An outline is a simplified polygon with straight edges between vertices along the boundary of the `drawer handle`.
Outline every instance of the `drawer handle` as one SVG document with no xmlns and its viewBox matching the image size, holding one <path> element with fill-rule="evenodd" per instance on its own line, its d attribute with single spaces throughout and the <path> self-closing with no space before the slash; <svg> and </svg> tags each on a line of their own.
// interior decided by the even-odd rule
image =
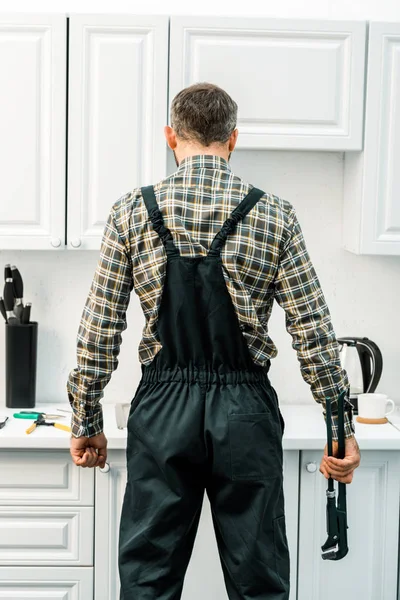
<svg viewBox="0 0 400 600">
<path fill-rule="evenodd" d="M 109 463 L 106 462 L 104 467 L 103 468 L 99 468 L 100 472 L 103 473 L 108 473 L 110 471 L 110 467 Z"/>
<path fill-rule="evenodd" d="M 316 472 L 317 468 L 317 464 L 314 462 L 309 462 L 308 464 L 307 462 L 306 468 L 309 473 L 312 473 Z"/>
<path fill-rule="evenodd" d="M 81 246 L 81 239 L 79 238 L 73 238 L 70 243 L 73 248 L 77 248 Z"/>
</svg>

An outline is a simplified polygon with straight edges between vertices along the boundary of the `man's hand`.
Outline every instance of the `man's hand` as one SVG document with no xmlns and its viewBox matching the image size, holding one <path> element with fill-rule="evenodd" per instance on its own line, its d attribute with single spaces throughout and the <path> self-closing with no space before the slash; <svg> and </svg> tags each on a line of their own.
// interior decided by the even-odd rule
<svg viewBox="0 0 400 600">
<path fill-rule="evenodd" d="M 84 436 L 76 438 L 71 437 L 70 446 L 70 451 L 74 464 L 81 467 L 97 467 L 104 468 L 107 457 L 107 439 L 104 433 L 101 433 L 97 435 L 89 438 Z"/>
<path fill-rule="evenodd" d="M 335 458 L 338 452 L 338 442 L 333 439 L 332 446 L 333 457 L 328 456 L 328 449 L 326 444 L 324 454 L 321 462 L 320 471 L 328 480 L 330 476 L 337 481 L 348 484 L 352 482 L 354 470 L 360 465 L 360 452 L 356 437 L 352 436 L 345 439 L 345 457 L 342 459 Z"/>
</svg>

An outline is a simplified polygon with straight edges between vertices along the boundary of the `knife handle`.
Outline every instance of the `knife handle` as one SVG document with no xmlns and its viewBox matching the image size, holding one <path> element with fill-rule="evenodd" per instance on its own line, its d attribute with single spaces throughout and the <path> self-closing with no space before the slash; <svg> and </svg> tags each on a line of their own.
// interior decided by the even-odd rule
<svg viewBox="0 0 400 600">
<path fill-rule="evenodd" d="M 61 429 L 68 432 L 71 432 L 71 428 L 69 426 L 58 423 L 54 423 L 54 427 Z"/>
<path fill-rule="evenodd" d="M 23 296 L 23 281 L 20 273 L 18 269 L 14 264 L 12 267 L 11 265 L 12 276 L 14 289 L 15 297 L 22 300 Z"/>
<path fill-rule="evenodd" d="M 1 296 L 0 299 L 0 312 L 4 318 L 7 324 L 7 315 L 5 307 L 3 298 Z"/>
<path fill-rule="evenodd" d="M 35 420 L 27 430 L 26 428 L 26 434 L 30 434 L 31 433 L 35 430 L 36 426 L 36 422 Z"/>
<path fill-rule="evenodd" d="M 26 303 L 26 305 L 24 306 L 21 318 L 21 323 L 24 324 L 28 324 L 30 321 L 31 303 Z"/>
<path fill-rule="evenodd" d="M 7 311 L 13 311 L 14 307 L 14 293 L 13 282 L 12 278 L 7 278 L 5 283 L 4 292 L 4 302 L 6 310 Z"/>
</svg>

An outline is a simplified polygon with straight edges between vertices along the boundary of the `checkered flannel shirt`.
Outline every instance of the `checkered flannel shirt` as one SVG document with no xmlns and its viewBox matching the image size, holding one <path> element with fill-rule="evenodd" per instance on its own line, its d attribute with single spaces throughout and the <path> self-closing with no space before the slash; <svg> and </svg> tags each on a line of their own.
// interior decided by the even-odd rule
<svg viewBox="0 0 400 600">
<path fill-rule="evenodd" d="M 270 193 L 266 193 L 229 237 L 221 252 L 225 278 L 243 333 L 254 361 L 262 366 L 277 355 L 277 350 L 268 333 L 268 325 L 274 298 L 285 311 L 287 331 L 291 334 L 303 378 L 310 386 L 315 400 L 321 404 L 326 419 L 326 398 L 330 397 L 333 414 L 333 438 L 337 439 L 337 401 L 339 392 L 350 389 L 346 373 L 341 367 L 336 339 L 327 305 L 316 273 L 311 262 L 294 208 L 289 202 Z M 99 259 L 80 322 L 77 338 L 77 367 L 70 372 L 67 383 L 68 397 L 73 410 L 72 433 L 74 437 L 95 435 L 103 431 L 101 399 L 106 385 L 117 366 L 122 334 L 126 327 L 126 313 L 132 288 L 138 295 L 145 318 L 145 326 L 139 348 L 139 359 L 142 364 L 150 364 L 161 347 L 157 332 L 157 320 L 166 268 L 166 253 L 158 234 L 152 229 L 139 187 L 120 197 L 112 206 L 104 231 Z M 175 244 L 184 257 L 205 256 L 214 237 L 230 214 L 252 187 L 233 173 L 227 160 L 214 155 L 197 155 L 184 158 L 176 172 L 154 186 L 156 197 L 166 225 L 171 230 Z M 352 406 L 346 398 L 345 437 L 354 434 Z"/>
</svg>

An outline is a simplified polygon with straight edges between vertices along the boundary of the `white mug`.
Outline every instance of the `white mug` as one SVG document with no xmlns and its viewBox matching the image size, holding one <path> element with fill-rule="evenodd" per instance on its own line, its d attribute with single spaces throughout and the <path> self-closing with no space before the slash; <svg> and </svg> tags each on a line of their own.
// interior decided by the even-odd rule
<svg viewBox="0 0 400 600">
<path fill-rule="evenodd" d="M 365 393 L 358 395 L 358 415 L 361 417 L 371 419 L 378 419 L 383 418 L 392 413 L 395 409 L 395 403 L 384 394 L 376 393 Z M 388 411 L 386 409 L 389 402 L 393 407 Z"/>
</svg>

